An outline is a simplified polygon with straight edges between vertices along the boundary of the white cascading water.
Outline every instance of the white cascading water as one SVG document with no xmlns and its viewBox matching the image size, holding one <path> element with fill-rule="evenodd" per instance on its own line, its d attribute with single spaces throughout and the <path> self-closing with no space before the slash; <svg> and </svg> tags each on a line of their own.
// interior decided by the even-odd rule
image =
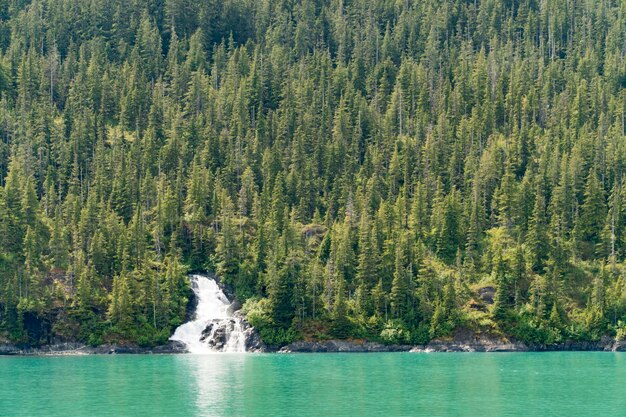
<svg viewBox="0 0 626 417">
<path fill-rule="evenodd" d="M 237 317 L 232 317 L 232 312 L 229 308 L 231 304 L 215 280 L 202 275 L 191 275 L 190 279 L 192 288 L 197 298 L 197 305 L 194 319 L 178 327 L 169 339 L 186 343 L 189 353 L 236 352 L 245 352 L 245 337 L 242 326 L 241 319 Z M 215 343 L 215 334 L 218 329 L 225 334 L 220 336 L 224 343 Z"/>
</svg>

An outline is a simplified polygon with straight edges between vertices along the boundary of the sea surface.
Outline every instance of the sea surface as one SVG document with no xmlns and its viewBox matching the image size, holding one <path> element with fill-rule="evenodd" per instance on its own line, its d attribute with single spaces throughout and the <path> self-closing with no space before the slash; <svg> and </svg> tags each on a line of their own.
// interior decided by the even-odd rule
<svg viewBox="0 0 626 417">
<path fill-rule="evenodd" d="M 62 356 L 52 357 L 0 357 L 0 416 L 273 416 L 617 416 L 626 416 L 626 353 L 478 353 L 254 354 Z"/>
</svg>

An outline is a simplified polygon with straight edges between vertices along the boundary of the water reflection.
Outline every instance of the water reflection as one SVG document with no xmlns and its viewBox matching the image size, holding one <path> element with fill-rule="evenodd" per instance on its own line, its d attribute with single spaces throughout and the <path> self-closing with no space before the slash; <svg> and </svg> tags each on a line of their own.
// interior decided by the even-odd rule
<svg viewBox="0 0 626 417">
<path fill-rule="evenodd" d="M 240 400 L 244 397 L 246 366 L 249 361 L 249 354 L 225 353 L 213 353 L 215 354 L 181 355 L 176 357 L 183 374 L 189 375 L 189 387 L 193 397 L 195 397 L 196 415 L 209 416 L 230 416 L 241 415 L 241 405 Z"/>
</svg>

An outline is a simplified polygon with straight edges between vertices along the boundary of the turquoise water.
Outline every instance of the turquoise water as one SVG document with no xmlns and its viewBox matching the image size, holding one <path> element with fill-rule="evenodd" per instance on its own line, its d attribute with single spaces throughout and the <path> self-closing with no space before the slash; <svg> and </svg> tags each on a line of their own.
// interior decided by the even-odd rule
<svg viewBox="0 0 626 417">
<path fill-rule="evenodd" d="M 0 357 L 0 416 L 317 416 L 626 416 L 626 355 L 617 353 L 480 353 L 442 354 L 382 353 L 378 354 L 263 354 L 70 356 L 60 357 Z"/>
</svg>

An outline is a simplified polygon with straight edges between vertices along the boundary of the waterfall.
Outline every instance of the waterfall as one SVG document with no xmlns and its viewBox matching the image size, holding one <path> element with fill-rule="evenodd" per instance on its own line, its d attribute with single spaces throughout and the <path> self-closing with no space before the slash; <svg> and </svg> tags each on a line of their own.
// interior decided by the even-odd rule
<svg viewBox="0 0 626 417">
<path fill-rule="evenodd" d="M 190 275 L 192 289 L 197 297 L 197 305 L 194 319 L 178 327 L 170 340 L 180 341 L 186 344 L 190 353 L 231 352 L 246 352 L 246 345 L 244 329 L 241 316 L 233 315 L 230 302 L 214 279 L 199 275 Z"/>
</svg>

